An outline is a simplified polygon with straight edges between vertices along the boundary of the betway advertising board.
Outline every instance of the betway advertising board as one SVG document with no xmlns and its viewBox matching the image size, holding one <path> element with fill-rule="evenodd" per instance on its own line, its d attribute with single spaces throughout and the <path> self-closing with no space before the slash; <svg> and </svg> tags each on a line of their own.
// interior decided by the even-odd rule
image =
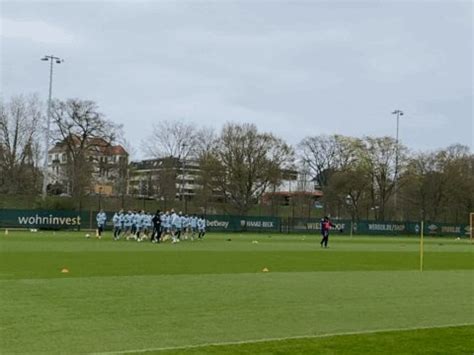
<svg viewBox="0 0 474 355">
<path fill-rule="evenodd" d="M 280 218 L 251 216 L 235 216 L 215 215 L 211 215 L 207 217 L 207 226 L 209 231 L 228 231 L 232 232 L 243 231 L 280 231 Z"/>
<path fill-rule="evenodd" d="M 0 210 L 0 226 L 3 228 L 50 229 L 79 229 L 83 219 L 79 212 L 71 211 L 38 210 L 20 210 L 7 209 L 3 210 Z"/>
</svg>

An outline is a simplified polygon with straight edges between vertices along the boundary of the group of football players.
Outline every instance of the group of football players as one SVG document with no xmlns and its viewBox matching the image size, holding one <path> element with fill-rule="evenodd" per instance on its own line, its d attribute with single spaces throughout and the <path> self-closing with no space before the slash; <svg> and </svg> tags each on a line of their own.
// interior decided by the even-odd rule
<svg viewBox="0 0 474 355">
<path fill-rule="evenodd" d="M 183 215 L 182 212 L 176 213 L 173 208 L 171 211 L 162 212 L 159 210 L 153 215 L 144 211 L 134 211 L 130 210 L 126 213 L 123 209 L 115 213 L 111 220 L 113 227 L 113 239 L 116 240 L 123 238 L 127 240 L 135 240 L 139 242 L 149 239 L 153 243 L 163 242 L 169 240 L 173 243 L 177 243 L 183 240 L 187 240 L 202 239 L 206 232 L 206 219 L 201 216 L 191 215 Z M 107 223 L 107 214 L 102 210 L 96 215 L 97 227 L 97 237 L 101 239 Z"/>
</svg>

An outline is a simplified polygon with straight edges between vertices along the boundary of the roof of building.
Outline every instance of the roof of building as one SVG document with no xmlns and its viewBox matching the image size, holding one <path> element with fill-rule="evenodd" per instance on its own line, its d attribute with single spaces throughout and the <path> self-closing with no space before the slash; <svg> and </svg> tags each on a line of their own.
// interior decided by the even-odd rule
<svg viewBox="0 0 474 355">
<path fill-rule="evenodd" d="M 128 155 L 128 153 L 122 145 L 116 145 L 112 146 L 109 146 L 104 148 L 104 153 L 108 155 Z"/>
<path fill-rule="evenodd" d="M 128 153 L 122 145 L 113 145 L 108 142 L 103 138 L 95 137 L 88 140 L 88 145 L 96 149 L 96 153 L 110 156 L 119 155 L 128 155 Z M 60 153 L 65 151 L 66 145 L 66 140 L 56 143 L 55 146 L 48 151 L 50 153 Z M 73 141 L 78 144 L 80 141 L 77 136 L 72 136 Z"/>
<path fill-rule="evenodd" d="M 138 170 L 149 170 L 160 169 L 166 167 L 171 168 L 173 167 L 178 168 L 182 168 L 182 162 L 186 163 L 185 164 L 185 169 L 199 169 L 199 162 L 195 159 L 188 158 L 184 161 L 180 162 L 179 158 L 175 157 L 168 157 L 164 158 L 158 158 L 148 159 L 137 161 L 132 161 L 131 166 Z"/>
<path fill-rule="evenodd" d="M 314 191 L 287 191 L 267 192 L 263 194 L 264 197 L 273 195 L 276 196 L 285 196 L 289 197 L 294 196 L 305 196 L 322 197 L 324 193 L 320 190 L 316 190 Z"/>
</svg>

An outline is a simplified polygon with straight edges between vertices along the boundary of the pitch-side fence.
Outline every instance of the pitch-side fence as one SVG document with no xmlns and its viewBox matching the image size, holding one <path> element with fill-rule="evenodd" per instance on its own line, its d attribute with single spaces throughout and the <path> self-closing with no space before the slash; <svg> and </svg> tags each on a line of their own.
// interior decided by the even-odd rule
<svg viewBox="0 0 474 355">
<path fill-rule="evenodd" d="M 0 209 L 0 229 L 51 229 L 60 230 L 64 229 L 75 230 L 96 228 L 95 218 L 97 211 L 90 211 L 34 210 Z M 320 227 L 320 219 L 288 218 L 252 216 L 206 215 L 208 231 L 229 232 L 291 233 L 295 232 L 306 233 L 319 233 Z M 370 221 L 332 220 L 337 225 L 333 234 L 350 235 L 416 235 L 420 233 L 421 224 L 417 222 Z M 448 236 L 469 237 L 470 224 L 450 224 L 424 221 L 424 235 L 441 236 Z M 107 228 L 111 229 L 113 212 L 107 212 Z"/>
</svg>

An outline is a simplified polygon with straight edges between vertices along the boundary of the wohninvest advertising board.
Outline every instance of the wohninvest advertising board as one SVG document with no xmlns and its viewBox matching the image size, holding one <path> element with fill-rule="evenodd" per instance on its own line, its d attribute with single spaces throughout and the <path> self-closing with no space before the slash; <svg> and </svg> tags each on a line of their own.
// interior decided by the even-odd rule
<svg viewBox="0 0 474 355">
<path fill-rule="evenodd" d="M 75 211 L 55 211 L 47 210 L 43 211 L 39 210 L 0 210 L 0 217 L 1 225 L 3 228 L 48 229 L 79 229 L 83 220 L 83 219 L 80 213 Z"/>
</svg>

